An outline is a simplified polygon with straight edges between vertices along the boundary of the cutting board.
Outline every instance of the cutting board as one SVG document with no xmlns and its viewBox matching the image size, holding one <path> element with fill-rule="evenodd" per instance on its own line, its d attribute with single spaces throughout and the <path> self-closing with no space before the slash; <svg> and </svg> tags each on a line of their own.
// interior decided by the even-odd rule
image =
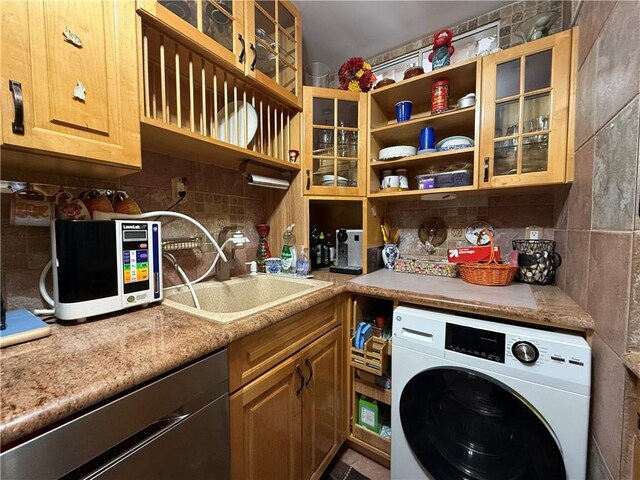
<svg viewBox="0 0 640 480">
<path fill-rule="evenodd" d="M 6 329 L 0 331 L 0 348 L 45 337 L 51 334 L 51 326 L 46 323 L 25 309 L 6 312 Z"/>
</svg>

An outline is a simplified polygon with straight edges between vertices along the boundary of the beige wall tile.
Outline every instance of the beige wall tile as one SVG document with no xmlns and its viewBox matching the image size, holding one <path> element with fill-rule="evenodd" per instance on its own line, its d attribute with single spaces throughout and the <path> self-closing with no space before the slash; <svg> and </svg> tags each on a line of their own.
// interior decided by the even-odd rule
<svg viewBox="0 0 640 480">
<path fill-rule="evenodd" d="M 623 418 L 624 392 L 626 369 L 618 355 L 596 333 L 594 337 L 592 346 L 593 364 L 591 420 L 591 431 L 607 466 L 614 478 L 620 478 L 621 438 L 622 440 Z"/>
<path fill-rule="evenodd" d="M 597 49 L 593 49 L 590 53 L 578 71 L 578 80 L 576 107 L 575 144 L 578 148 L 594 135 L 596 130 L 595 121 L 596 113 L 596 80 L 597 58 Z"/>
<path fill-rule="evenodd" d="M 590 241 L 591 233 L 587 231 L 579 231 L 569 230 L 567 238 L 567 250 L 563 265 L 565 272 L 565 292 L 586 311 L 587 307 L 589 272 L 589 261 Z"/>
<path fill-rule="evenodd" d="M 567 244 L 568 234 L 567 230 L 556 230 L 554 233 L 554 239 L 556 242 L 556 246 L 555 250 L 560 256 L 563 260 L 563 262 L 557 270 L 555 280 L 556 285 L 564 291 L 566 291 L 566 275 L 567 267 L 566 263 L 567 259 Z"/>
<path fill-rule="evenodd" d="M 626 351 L 631 270 L 632 232 L 600 232 L 592 231 L 589 252 L 589 273 L 587 310 L 594 319 L 596 332 L 620 356 Z"/>
<path fill-rule="evenodd" d="M 580 28 L 578 63 L 581 66 L 589 53 L 592 49 L 604 24 L 615 6 L 616 1 L 596 0 L 581 1 L 580 12 L 576 23 Z"/>
<path fill-rule="evenodd" d="M 626 369 L 625 384 L 624 415 L 621 453 L 620 474 L 620 478 L 632 478 L 634 438 L 637 427 L 637 412 L 636 383 L 638 380 L 634 373 Z"/>
<path fill-rule="evenodd" d="M 640 78 L 640 58 L 637 48 L 640 43 L 640 2 L 634 1 L 619 1 L 616 5 L 603 28 L 598 40 L 596 107 L 598 114 L 596 118 L 596 130 L 603 126 L 633 98 L 638 95 Z"/>
<path fill-rule="evenodd" d="M 570 190 L 568 202 L 567 224 L 569 229 L 591 229 L 591 223 L 593 180 L 594 142 L 592 138 L 578 150 L 575 155 L 575 178 Z"/>
<path fill-rule="evenodd" d="M 598 230 L 633 230 L 637 198 L 636 194 L 638 155 L 638 137 L 640 121 L 640 96 L 636 95 L 635 99 L 626 106 L 619 114 L 614 117 L 608 125 L 596 134 L 595 145 L 592 216 L 592 228 Z"/>
</svg>

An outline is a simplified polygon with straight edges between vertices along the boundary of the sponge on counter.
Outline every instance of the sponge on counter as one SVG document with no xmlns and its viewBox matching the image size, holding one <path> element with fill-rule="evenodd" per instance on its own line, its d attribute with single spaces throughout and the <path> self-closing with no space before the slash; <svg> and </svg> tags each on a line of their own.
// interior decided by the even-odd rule
<svg viewBox="0 0 640 480">
<path fill-rule="evenodd" d="M 51 334 L 51 326 L 46 323 L 25 309 L 6 312 L 6 329 L 0 331 L 0 348 L 40 338 L 45 337 Z"/>
</svg>

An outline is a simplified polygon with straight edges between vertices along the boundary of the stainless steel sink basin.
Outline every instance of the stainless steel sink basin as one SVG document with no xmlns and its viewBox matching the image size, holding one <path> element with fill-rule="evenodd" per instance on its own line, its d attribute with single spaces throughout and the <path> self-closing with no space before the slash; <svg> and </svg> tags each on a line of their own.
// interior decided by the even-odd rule
<svg viewBox="0 0 640 480">
<path fill-rule="evenodd" d="M 223 282 L 208 282 L 195 285 L 194 288 L 202 309 L 196 309 L 190 293 L 186 287 L 167 292 L 164 298 L 163 304 L 182 311 L 214 321 L 228 323 L 319 290 L 329 287 L 331 282 L 309 279 L 299 279 L 258 274 L 239 277 Z"/>
</svg>

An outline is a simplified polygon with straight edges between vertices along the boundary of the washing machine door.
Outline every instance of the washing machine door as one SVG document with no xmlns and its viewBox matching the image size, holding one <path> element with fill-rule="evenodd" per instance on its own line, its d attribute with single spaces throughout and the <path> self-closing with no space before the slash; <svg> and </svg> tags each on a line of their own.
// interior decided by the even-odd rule
<svg viewBox="0 0 640 480">
<path fill-rule="evenodd" d="M 461 368 L 442 367 L 421 372 L 410 380 L 401 393 L 399 411 L 403 431 L 410 447 L 424 469 L 437 480 L 462 479 L 466 480 L 535 479 L 553 480 L 567 478 L 561 453 L 554 435 L 545 421 L 535 409 L 509 387 L 483 373 Z"/>
</svg>

